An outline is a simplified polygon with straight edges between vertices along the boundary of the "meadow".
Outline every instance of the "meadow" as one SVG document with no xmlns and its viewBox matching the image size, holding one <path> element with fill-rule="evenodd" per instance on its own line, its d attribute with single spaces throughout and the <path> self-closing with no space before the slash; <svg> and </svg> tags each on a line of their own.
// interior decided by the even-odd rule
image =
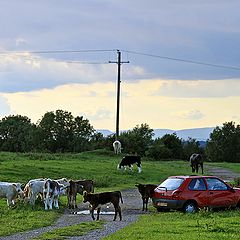
<svg viewBox="0 0 240 240">
<path fill-rule="evenodd" d="M 2 152 L 0 154 L 0 181 L 19 182 L 25 184 L 31 179 L 42 177 L 56 179 L 64 177 L 71 179 L 93 179 L 95 184 L 95 191 L 99 192 L 107 190 L 120 190 L 134 188 L 135 183 L 159 183 L 167 177 L 171 175 L 188 175 L 192 173 L 188 162 L 180 161 L 164 161 L 160 162 L 152 161 L 142 158 L 143 172 L 139 175 L 136 168 L 131 172 L 121 172 L 117 171 L 117 164 L 121 161 L 121 156 L 116 156 L 111 152 L 100 150 L 99 151 L 87 152 L 76 154 L 54 154 L 32 153 L 20 153 L 22 154 Z M 198 237 L 198 239 L 215 239 L 220 238 L 225 240 L 224 236 L 229 236 L 230 233 L 223 229 L 225 225 L 230 229 L 235 229 L 240 215 L 239 211 L 214 213 L 198 213 L 193 216 L 178 212 L 162 213 L 157 214 L 153 208 L 150 208 L 152 212 L 150 215 L 145 215 L 140 217 L 138 222 L 127 227 L 120 232 L 108 237 L 108 239 L 131 239 L 132 234 L 141 233 L 140 235 L 146 237 L 141 239 L 146 239 L 147 234 L 151 234 L 151 239 L 170 239 L 186 232 L 186 238 L 191 235 L 193 240 Z M 0 199 L 0 236 L 2 236 L 50 225 L 62 214 L 67 202 L 66 197 L 62 196 L 60 199 L 60 209 L 52 211 L 44 211 L 43 204 L 39 202 L 33 210 L 31 206 L 19 202 L 16 207 L 9 209 L 6 203 L 6 199 Z M 239 164 L 222 164 L 227 168 L 240 172 Z M 232 239 L 239 239 L 233 230 L 230 231 Z M 86 227 L 86 229 L 93 229 L 90 222 Z M 77 202 L 82 200 L 80 195 Z M 220 165 L 217 163 L 211 163 L 214 165 Z"/>
</svg>

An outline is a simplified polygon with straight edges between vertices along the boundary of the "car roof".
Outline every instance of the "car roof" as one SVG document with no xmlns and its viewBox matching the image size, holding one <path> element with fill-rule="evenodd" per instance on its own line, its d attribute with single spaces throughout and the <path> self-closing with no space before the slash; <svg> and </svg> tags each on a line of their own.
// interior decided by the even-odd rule
<svg viewBox="0 0 240 240">
<path fill-rule="evenodd" d="M 200 178 L 216 178 L 221 179 L 219 177 L 213 176 L 208 176 L 194 175 L 186 175 L 188 176 L 184 175 L 179 175 L 181 176 L 170 176 L 167 178 L 179 178 L 186 179 L 191 178 L 189 179 Z"/>
</svg>

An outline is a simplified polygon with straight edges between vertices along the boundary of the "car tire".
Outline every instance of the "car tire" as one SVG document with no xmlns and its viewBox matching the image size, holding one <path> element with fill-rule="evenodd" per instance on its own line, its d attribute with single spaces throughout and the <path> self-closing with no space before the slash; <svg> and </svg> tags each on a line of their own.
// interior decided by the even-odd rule
<svg viewBox="0 0 240 240">
<path fill-rule="evenodd" d="M 196 213 L 198 210 L 197 204 L 196 203 L 192 201 L 189 201 L 185 203 L 183 207 L 183 212 L 188 213 Z"/>
</svg>

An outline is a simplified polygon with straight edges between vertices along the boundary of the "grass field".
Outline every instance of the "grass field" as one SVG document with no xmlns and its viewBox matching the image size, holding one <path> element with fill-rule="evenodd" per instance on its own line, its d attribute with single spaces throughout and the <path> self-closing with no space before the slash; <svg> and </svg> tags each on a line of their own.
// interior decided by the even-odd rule
<svg viewBox="0 0 240 240">
<path fill-rule="evenodd" d="M 143 172 L 139 175 L 136 168 L 131 172 L 119 172 L 116 168 L 122 156 L 115 156 L 112 152 L 100 151 L 88 152 L 78 154 L 45 154 L 37 153 L 21 154 L 0 152 L 0 181 L 19 182 L 25 184 L 28 180 L 42 177 L 55 179 L 65 177 L 71 179 L 93 179 L 95 183 L 95 191 L 98 192 L 108 190 L 120 190 L 130 188 L 134 188 L 135 183 L 158 183 L 170 175 L 186 175 L 191 174 L 191 170 L 187 162 L 179 161 L 171 161 L 155 162 L 143 160 Z M 38 203 L 35 209 L 23 204 L 19 204 L 13 209 L 8 209 L 5 198 L 0 200 L 0 236 L 11 234 L 15 232 L 30 230 L 49 225 L 55 221 L 60 215 L 66 206 L 66 197 L 60 197 L 60 210 L 48 211 L 43 211 L 43 203 Z M 191 222 L 193 217 L 176 212 L 172 213 L 147 215 L 140 218 L 139 222 L 126 229 L 126 231 L 135 231 L 145 223 L 149 225 L 159 224 L 160 226 L 164 223 L 171 223 L 175 217 Z M 240 172 L 239 164 L 225 164 L 224 167 L 228 167 L 235 170 L 236 172 Z M 236 218 L 229 213 L 228 217 L 222 219 L 227 223 Z M 158 231 L 154 229 L 156 238 L 150 239 L 164 239 Z M 175 231 L 175 227 L 171 227 L 169 231 Z M 214 235 L 221 236 L 221 231 Z M 233 215 L 240 216 L 236 211 Z M 81 197 L 78 197 L 78 201 L 81 201 Z M 197 234 L 194 230 L 192 234 Z M 216 163 L 212 165 L 220 165 Z M 217 217 L 219 213 L 215 213 Z M 158 233 L 160 238 L 157 238 Z M 216 238 L 208 238 L 211 239 L 218 239 Z"/>
</svg>

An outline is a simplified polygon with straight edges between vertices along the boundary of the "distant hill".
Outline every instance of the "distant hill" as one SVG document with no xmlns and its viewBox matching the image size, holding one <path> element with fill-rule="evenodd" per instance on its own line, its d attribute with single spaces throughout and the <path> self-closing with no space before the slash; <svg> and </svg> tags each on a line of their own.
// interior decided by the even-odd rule
<svg viewBox="0 0 240 240">
<path fill-rule="evenodd" d="M 188 140 L 186 139 L 191 138 L 198 140 L 196 141 L 205 141 L 210 138 L 210 133 L 213 132 L 214 128 L 215 127 L 205 127 L 207 128 L 202 128 L 184 129 L 180 130 L 162 129 L 154 129 L 154 138 L 160 138 L 166 134 L 171 134 L 176 133 L 176 135 L 180 138 L 184 140 Z M 109 135 L 113 134 L 115 133 L 105 129 L 100 129 L 96 131 L 102 133 L 105 137 Z"/>
</svg>

